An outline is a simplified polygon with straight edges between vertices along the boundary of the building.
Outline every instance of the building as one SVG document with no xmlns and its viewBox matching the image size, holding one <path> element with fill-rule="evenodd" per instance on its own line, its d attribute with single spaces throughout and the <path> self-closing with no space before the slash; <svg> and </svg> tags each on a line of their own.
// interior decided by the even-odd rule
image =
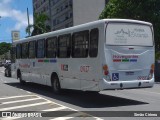
<svg viewBox="0 0 160 120">
<path fill-rule="evenodd" d="M 108 0 L 33 0 L 33 3 L 34 13 L 45 13 L 49 16 L 50 20 L 46 22 L 46 24 L 51 26 L 51 30 L 56 30 L 65 28 L 89 22 L 93 21 L 98 20 L 100 14 L 103 10 Z"/>
</svg>

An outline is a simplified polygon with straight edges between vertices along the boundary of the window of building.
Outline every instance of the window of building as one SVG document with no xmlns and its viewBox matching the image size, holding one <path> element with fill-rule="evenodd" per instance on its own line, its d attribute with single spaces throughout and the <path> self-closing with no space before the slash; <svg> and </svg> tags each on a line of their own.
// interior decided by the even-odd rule
<svg viewBox="0 0 160 120">
<path fill-rule="evenodd" d="M 58 7 L 56 11 L 57 11 L 58 14 L 60 11 Z"/>
<path fill-rule="evenodd" d="M 16 58 L 19 59 L 21 58 L 21 44 L 17 44 L 16 47 Z"/>
<path fill-rule="evenodd" d="M 98 43 L 99 35 L 99 31 L 96 27 L 95 29 L 92 29 L 90 33 L 90 48 L 89 53 L 90 57 L 97 57 L 98 51 Z"/>
<path fill-rule="evenodd" d="M 62 12 L 64 8 L 64 7 L 62 4 L 61 9 Z"/>
<path fill-rule="evenodd" d="M 60 0 L 53 0 L 53 5 L 54 5 Z"/>
<path fill-rule="evenodd" d="M 36 41 L 33 41 L 29 42 L 29 58 L 35 58 L 36 56 Z"/>
<path fill-rule="evenodd" d="M 59 36 L 58 41 L 58 57 L 61 58 L 69 58 L 70 56 L 71 46 L 70 48 L 71 35 L 69 34 L 65 34 L 67 35 L 63 35 Z"/>
<path fill-rule="evenodd" d="M 53 38 L 48 38 L 46 44 L 46 57 L 49 58 L 55 58 L 56 57 L 57 49 L 57 37 L 51 37 Z"/>
<path fill-rule="evenodd" d="M 69 24 L 67 24 L 66 23 L 65 28 L 68 28 L 69 26 Z"/>
<path fill-rule="evenodd" d="M 57 25 L 56 24 L 56 19 L 53 19 L 53 26 Z"/>
<path fill-rule="evenodd" d="M 68 2 L 65 3 L 65 8 L 68 8 Z"/>
<path fill-rule="evenodd" d="M 37 43 L 37 58 L 44 58 L 45 56 L 45 46 L 44 39 L 40 40 L 38 40 Z"/>
<path fill-rule="evenodd" d="M 84 58 L 88 56 L 88 50 L 89 36 L 89 32 L 87 29 L 86 31 L 78 32 L 73 34 L 73 38 L 72 42 L 73 40 L 72 46 L 73 44 L 72 49 L 72 57 L 77 58 Z"/>
<path fill-rule="evenodd" d="M 69 19 L 68 14 L 65 14 L 65 20 Z"/>
<path fill-rule="evenodd" d="M 69 6 L 72 7 L 72 0 L 69 0 Z"/>
<path fill-rule="evenodd" d="M 56 22 L 58 25 L 60 22 L 60 20 L 58 18 Z"/>
<path fill-rule="evenodd" d="M 73 13 L 71 11 L 69 14 L 70 19 L 71 18 L 73 17 Z"/>
<path fill-rule="evenodd" d="M 23 43 L 22 46 L 22 58 L 28 58 L 28 43 L 26 42 L 27 43 Z"/>
<path fill-rule="evenodd" d="M 49 6 L 47 4 L 46 9 L 47 10 L 49 10 Z"/>
</svg>

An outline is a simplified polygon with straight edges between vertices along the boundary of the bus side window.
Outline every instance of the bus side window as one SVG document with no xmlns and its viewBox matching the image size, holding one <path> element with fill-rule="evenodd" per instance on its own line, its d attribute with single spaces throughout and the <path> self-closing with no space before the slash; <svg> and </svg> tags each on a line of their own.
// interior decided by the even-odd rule
<svg viewBox="0 0 160 120">
<path fill-rule="evenodd" d="M 16 58 L 19 59 L 21 58 L 21 44 L 17 44 L 16 47 Z"/>
<path fill-rule="evenodd" d="M 36 56 L 36 41 L 33 41 L 29 42 L 29 58 L 35 58 Z"/>
<path fill-rule="evenodd" d="M 98 51 L 98 43 L 99 35 L 99 31 L 96 27 L 95 29 L 92 29 L 90 33 L 90 43 L 89 56 L 92 57 L 97 57 Z"/>
<path fill-rule="evenodd" d="M 52 38 L 47 38 L 46 43 L 46 57 L 49 58 L 56 58 L 57 50 L 57 37 L 50 37 Z"/>
<path fill-rule="evenodd" d="M 71 34 L 65 34 L 67 35 L 62 35 L 58 37 L 58 55 L 56 55 L 60 58 L 69 58 L 70 57 L 70 53 L 71 49 L 70 51 L 71 46 L 70 48 L 71 44 Z"/>
<path fill-rule="evenodd" d="M 26 42 L 27 43 L 23 43 L 22 46 L 22 58 L 25 59 L 23 58 L 28 58 L 28 43 Z"/>
<path fill-rule="evenodd" d="M 72 46 L 72 57 L 75 58 L 84 58 L 88 57 L 88 51 L 89 37 L 89 31 L 87 30 L 79 32 L 73 34 L 73 36 L 72 43 L 73 41 Z"/>
<path fill-rule="evenodd" d="M 36 51 L 37 55 L 37 58 L 44 58 L 45 56 L 45 46 L 44 39 L 40 39 L 42 40 L 38 40 L 37 43 L 37 53 Z"/>
</svg>

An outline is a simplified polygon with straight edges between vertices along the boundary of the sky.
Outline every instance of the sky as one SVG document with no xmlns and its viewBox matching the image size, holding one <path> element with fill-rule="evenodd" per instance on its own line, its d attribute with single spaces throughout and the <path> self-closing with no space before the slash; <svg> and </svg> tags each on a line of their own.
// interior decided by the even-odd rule
<svg viewBox="0 0 160 120">
<path fill-rule="evenodd" d="M 12 42 L 11 31 L 16 30 L 20 31 L 20 38 L 23 38 L 27 36 L 27 32 L 26 34 L 25 30 L 28 25 L 27 13 L 27 9 L 28 7 L 29 13 L 30 24 L 33 24 L 33 11 L 32 0 L 0 0 L 0 17 L 1 15 L 0 22 L 0 42 L 5 42 L 10 43 Z"/>
</svg>

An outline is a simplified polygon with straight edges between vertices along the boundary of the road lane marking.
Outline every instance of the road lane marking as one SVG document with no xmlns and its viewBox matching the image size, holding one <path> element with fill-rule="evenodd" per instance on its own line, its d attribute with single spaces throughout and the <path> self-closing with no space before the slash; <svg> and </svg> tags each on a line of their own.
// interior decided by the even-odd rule
<svg viewBox="0 0 160 120">
<path fill-rule="evenodd" d="M 26 91 L 27 93 L 32 94 L 32 92 Z"/>
<path fill-rule="evenodd" d="M 23 89 L 19 89 L 19 90 L 24 91 Z"/>
<path fill-rule="evenodd" d="M 44 110 L 41 111 L 56 111 L 68 108 L 64 106 L 60 106 L 62 107 L 53 108 Z"/>
<path fill-rule="evenodd" d="M 69 110 L 78 111 L 78 110 L 65 106 L 54 102 L 42 97 L 37 95 L 37 97 L 40 97 L 46 100 L 51 102 L 51 103 L 61 106 L 66 108 L 64 109 L 68 108 Z M 98 117 L 96 117 L 92 115 L 90 115 L 90 116 L 96 119 L 97 120 L 104 120 Z M 58 120 L 61 120 L 63 119 L 63 117 L 60 119 Z M 83 113 L 86 114 L 88 115 L 90 114 L 85 113 Z M 82 113 L 84 112 L 80 112 Z"/>
<path fill-rule="evenodd" d="M 82 115 L 82 113 L 81 112 L 77 112 L 77 113 L 70 114 L 63 117 L 59 117 L 52 119 L 49 120 L 65 120 L 69 119 Z M 86 115 L 87 115 L 87 114 L 86 113 Z M 90 117 L 91 117 L 91 116 L 90 115 Z M 82 118 L 83 118 L 83 117 L 82 116 Z"/>
<path fill-rule="evenodd" d="M 59 104 L 47 99 L 37 95 L 34 96 L 40 97 L 45 100 L 48 101 L 49 101 L 54 104 L 61 106 L 63 106 L 69 109 L 75 111 L 79 111 L 77 110 L 72 108 Z"/>
<path fill-rule="evenodd" d="M 32 104 L 23 105 L 19 106 L 9 107 L 5 108 L 1 108 L 0 111 L 6 111 L 20 108 L 32 107 L 35 106 L 47 104 L 52 102 L 48 101 L 47 102 L 43 102 Z"/>
<path fill-rule="evenodd" d="M 22 118 L 20 117 L 9 117 L 5 118 L 1 118 L 1 120 L 12 120 Z"/>
<path fill-rule="evenodd" d="M 17 103 L 21 102 L 30 101 L 41 99 L 43 98 L 33 98 L 31 99 L 19 100 L 7 102 L 2 102 L 1 105 L 4 104 L 2 105 L 6 104 Z"/>
<path fill-rule="evenodd" d="M 30 107 L 41 105 L 48 104 L 55 104 L 59 106 L 61 107 L 52 108 L 50 109 L 40 110 L 41 111 L 59 111 L 64 109 L 68 109 L 73 111 L 77 111 L 78 113 L 70 114 L 66 116 L 62 117 L 58 117 L 56 120 L 66 119 L 70 119 L 80 115 L 82 116 L 83 115 L 87 115 L 98 120 L 104 120 L 97 117 L 91 115 L 83 112 L 78 112 L 79 111 L 72 108 L 66 107 L 68 106 L 64 106 L 60 104 L 59 104 L 47 99 L 40 96 L 36 94 L 34 95 L 24 95 L 16 96 L 6 97 L 0 98 L 0 100 L 2 100 L 14 98 L 18 98 L 32 96 L 36 97 L 38 98 L 34 98 L 22 100 L 18 100 L 7 102 L 3 102 L 2 105 L 5 104 L 15 103 L 28 101 L 41 99 L 44 100 L 45 100 L 45 102 L 41 102 L 37 103 L 24 105 L 16 106 L 9 107 L 5 108 L 0 108 L 0 111 L 7 111 L 15 109 Z M 8 118 L 2 118 L 2 120 L 9 120 L 18 119 L 21 117 L 10 117 L 12 118 L 6 117 Z"/>
<path fill-rule="evenodd" d="M 2 79 L 1 77 L 0 79 L 3 83 L 7 83 L 7 81 Z M 0 74 L 0 76 L 1 76 L 1 75 Z"/>
<path fill-rule="evenodd" d="M 52 119 L 49 120 L 66 120 L 71 119 L 77 117 L 78 119 L 80 115 L 81 117 L 80 118 L 84 119 L 86 117 L 95 118 L 97 120 L 103 120 L 103 119 L 96 117 L 93 116 L 89 114 L 81 112 L 77 112 L 77 113 L 70 114 L 63 117 L 59 117 Z"/>
<path fill-rule="evenodd" d="M 75 117 L 57 117 L 59 118 L 49 119 L 52 120 L 67 120 Z"/>
<path fill-rule="evenodd" d="M 23 89 L 19 89 L 19 90 L 24 91 L 30 94 L 32 94 L 32 92 L 27 91 Z"/>
<path fill-rule="evenodd" d="M 0 100 L 8 99 L 17 98 L 23 97 L 34 96 L 38 96 L 36 95 L 19 95 L 21 96 L 16 96 L 6 97 L 0 98 Z"/>
<path fill-rule="evenodd" d="M 1 78 L 1 81 L 4 83 L 6 83 L 6 81 Z"/>
</svg>

